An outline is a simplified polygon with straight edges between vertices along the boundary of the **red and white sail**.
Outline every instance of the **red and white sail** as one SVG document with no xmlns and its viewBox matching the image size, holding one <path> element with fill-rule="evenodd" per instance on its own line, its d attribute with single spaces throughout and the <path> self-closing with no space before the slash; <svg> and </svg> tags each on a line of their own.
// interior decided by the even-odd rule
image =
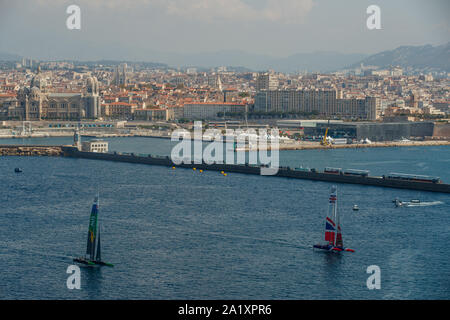
<svg viewBox="0 0 450 320">
<path fill-rule="evenodd" d="M 336 186 L 332 186 L 329 198 L 329 202 L 328 211 L 326 219 L 325 230 L 325 240 L 329 244 L 333 246 L 343 246 L 342 233 L 340 225 L 339 217 L 337 209 L 337 190 Z"/>
<path fill-rule="evenodd" d="M 337 209 L 337 202 L 338 198 L 337 193 L 337 186 L 332 186 L 329 198 L 328 210 L 325 223 L 325 244 L 317 244 L 312 247 L 316 248 L 336 252 L 346 251 L 349 252 L 354 252 L 354 249 L 344 248 L 343 243 L 342 230 L 341 228 L 339 215 Z"/>
</svg>

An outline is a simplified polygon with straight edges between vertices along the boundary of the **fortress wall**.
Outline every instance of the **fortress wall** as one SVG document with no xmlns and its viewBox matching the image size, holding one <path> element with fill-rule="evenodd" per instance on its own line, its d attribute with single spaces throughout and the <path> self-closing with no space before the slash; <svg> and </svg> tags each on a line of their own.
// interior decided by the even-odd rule
<svg viewBox="0 0 450 320">
<path fill-rule="evenodd" d="M 434 126 L 433 137 L 443 137 L 450 138 L 450 124 L 448 123 L 446 124 L 437 124 Z"/>
</svg>

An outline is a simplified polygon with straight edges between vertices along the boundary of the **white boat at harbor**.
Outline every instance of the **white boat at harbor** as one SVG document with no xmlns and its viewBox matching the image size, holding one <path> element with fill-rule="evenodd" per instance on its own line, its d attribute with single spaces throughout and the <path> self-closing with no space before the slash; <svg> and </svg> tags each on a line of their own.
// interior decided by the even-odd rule
<svg viewBox="0 0 450 320">
<path fill-rule="evenodd" d="M 419 200 L 415 199 L 408 201 L 402 201 L 398 199 L 395 199 L 394 202 L 396 207 L 422 207 L 438 205 L 443 204 L 443 202 L 441 201 L 437 201 L 423 202 Z"/>
</svg>

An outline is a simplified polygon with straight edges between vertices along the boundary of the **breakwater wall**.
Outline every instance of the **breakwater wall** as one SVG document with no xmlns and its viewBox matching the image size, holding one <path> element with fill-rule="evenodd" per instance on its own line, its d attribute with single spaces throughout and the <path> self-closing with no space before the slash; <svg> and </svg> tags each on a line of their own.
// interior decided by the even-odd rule
<svg viewBox="0 0 450 320">
<path fill-rule="evenodd" d="M 4 145 L 0 147 L 0 156 L 62 156 L 64 153 L 61 146 L 41 146 L 43 145 L 38 146 L 28 145 Z"/>
<path fill-rule="evenodd" d="M 137 155 L 133 154 L 83 152 L 71 146 L 48 146 L 0 145 L 0 156 L 59 156 L 88 159 L 121 162 L 182 168 L 190 169 L 195 168 L 199 170 L 222 171 L 229 173 L 233 173 L 261 175 L 261 167 L 252 165 L 214 164 L 208 164 L 204 163 L 198 164 L 186 163 L 178 164 L 174 164 L 170 157 Z M 320 172 L 304 171 L 295 170 L 288 167 L 280 167 L 278 171 L 275 175 L 264 177 L 280 177 L 318 181 L 337 183 L 344 183 L 414 190 L 446 193 L 450 193 L 450 184 L 440 183 L 433 183 L 414 181 L 406 181 L 370 176 L 366 177 L 358 176 L 350 176 Z"/>
<path fill-rule="evenodd" d="M 365 185 L 394 188 L 446 193 L 450 193 L 450 185 L 442 183 L 435 183 L 395 180 L 382 177 L 373 177 L 349 176 L 319 172 L 301 171 L 294 170 L 288 167 L 281 167 L 275 175 L 266 177 L 280 177 L 339 183 L 344 183 Z M 130 154 L 110 153 L 102 153 L 82 152 L 73 147 L 62 147 L 63 156 L 69 157 L 111 161 L 133 163 L 171 167 L 176 167 L 192 169 L 193 168 L 214 171 L 223 171 L 229 173 L 235 173 L 261 175 L 261 167 L 250 165 L 214 164 L 194 164 L 190 163 L 174 164 L 170 157 L 150 156 L 146 156 Z"/>
</svg>

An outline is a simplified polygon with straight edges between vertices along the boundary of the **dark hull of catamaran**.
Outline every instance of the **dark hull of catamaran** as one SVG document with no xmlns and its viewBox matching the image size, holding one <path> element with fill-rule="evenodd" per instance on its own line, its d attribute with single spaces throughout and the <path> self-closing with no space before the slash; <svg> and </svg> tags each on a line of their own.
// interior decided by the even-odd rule
<svg viewBox="0 0 450 320">
<path fill-rule="evenodd" d="M 74 262 L 89 266 L 106 266 L 113 267 L 113 265 L 109 263 L 101 261 L 90 260 L 83 258 L 74 258 L 73 260 Z"/>
<path fill-rule="evenodd" d="M 317 244 L 312 246 L 315 247 L 313 248 L 324 250 L 331 252 L 355 252 L 353 249 L 341 247 L 342 246 L 335 246 L 327 244 L 323 245 L 321 244 Z"/>
</svg>

